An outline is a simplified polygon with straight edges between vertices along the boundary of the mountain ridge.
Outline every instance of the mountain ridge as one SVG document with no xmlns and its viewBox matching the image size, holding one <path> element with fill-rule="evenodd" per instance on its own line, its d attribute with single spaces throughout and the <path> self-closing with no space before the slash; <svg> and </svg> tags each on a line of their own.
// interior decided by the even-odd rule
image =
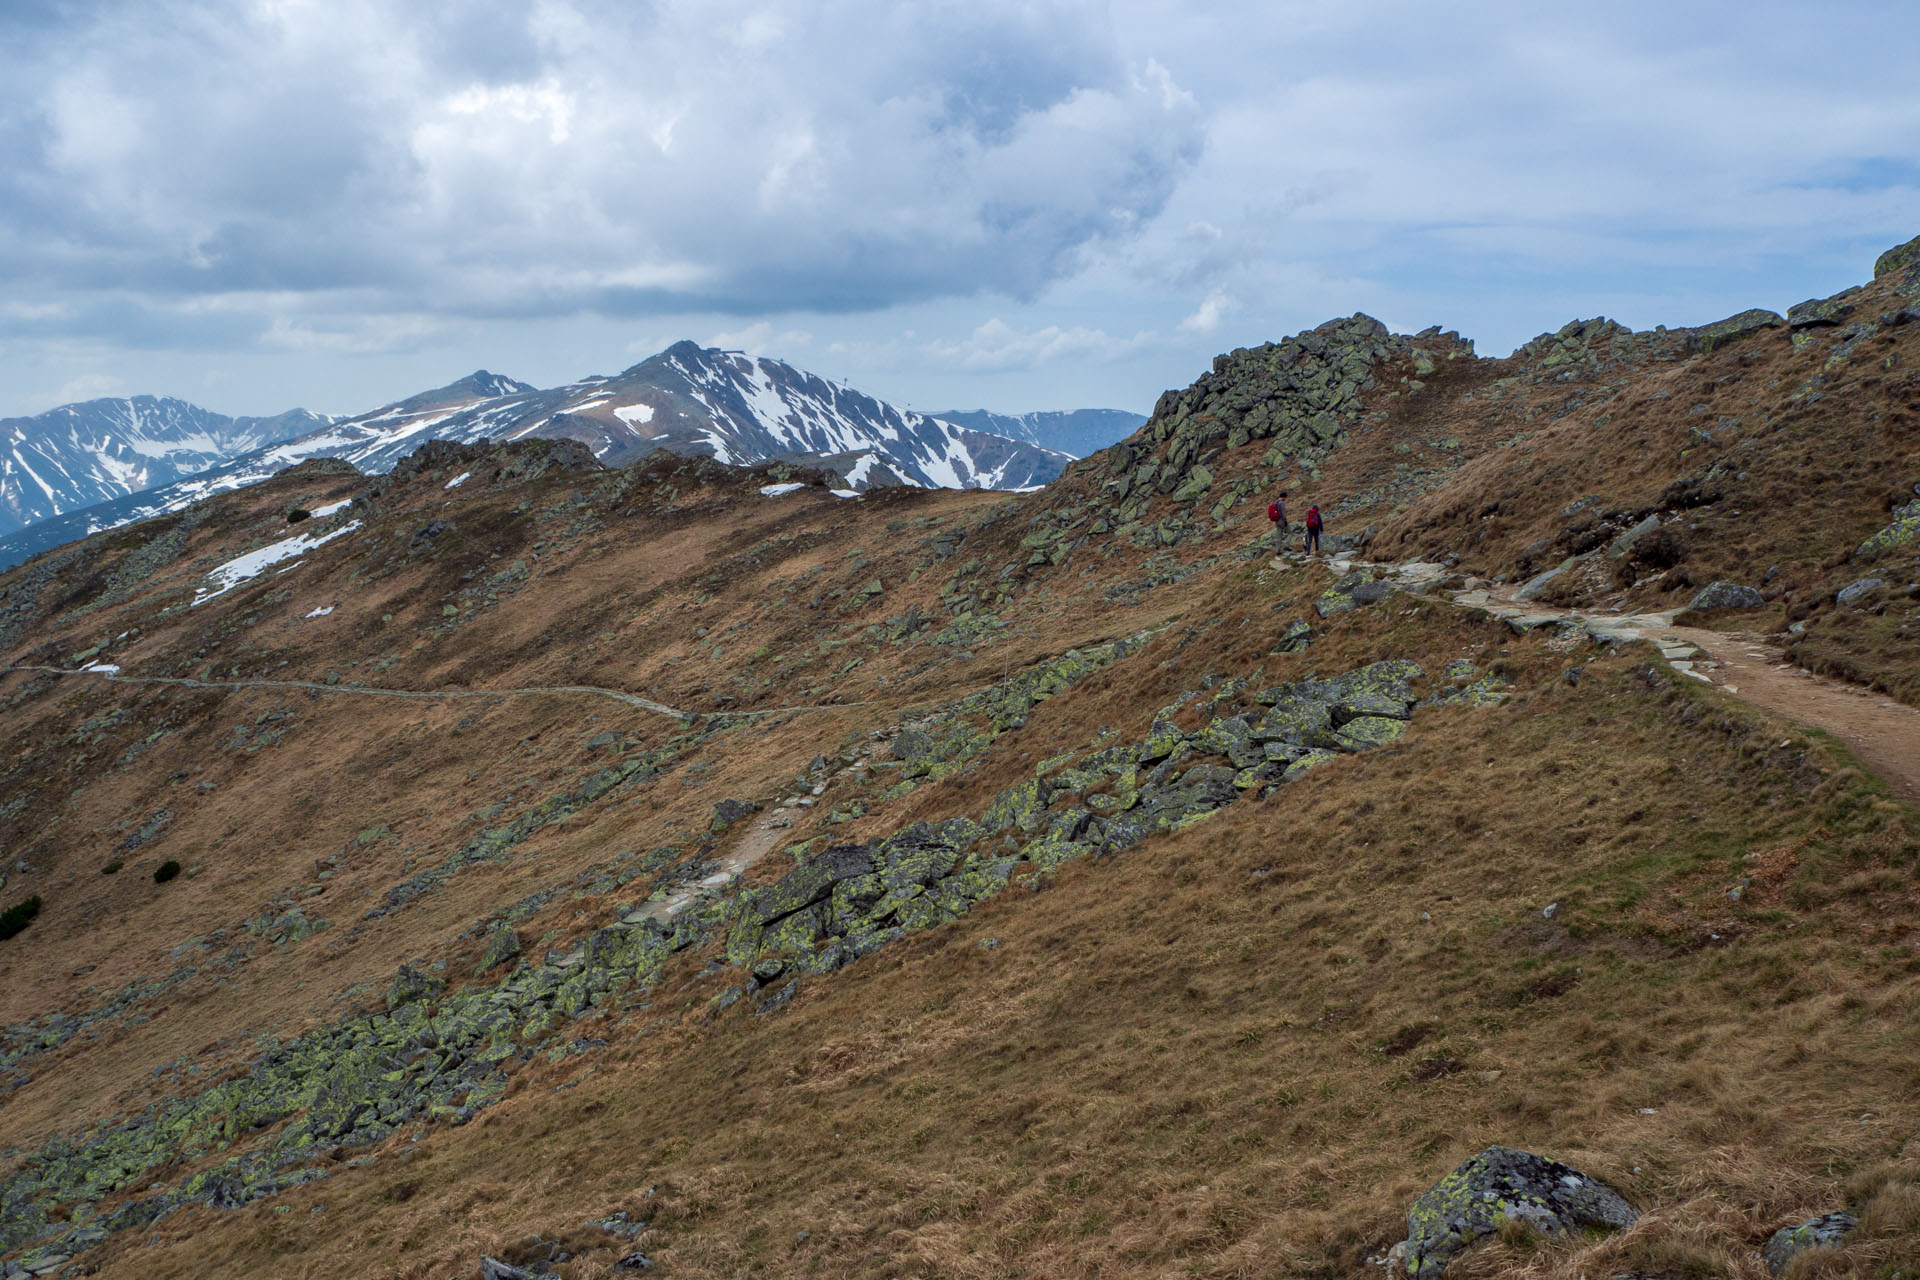
<svg viewBox="0 0 1920 1280">
<path fill-rule="evenodd" d="M 307 432 L 243 441 L 252 447 L 156 485 L 110 492 L 98 503 L 62 506 L 19 530 L 0 532 L 0 567 L 89 532 L 179 509 L 210 494 L 250 484 L 306 459 L 332 456 L 371 472 L 382 472 L 429 437 L 469 443 L 492 438 L 570 438 L 582 441 L 613 466 L 631 462 L 658 448 L 744 463 L 777 460 L 834 465 L 854 489 L 890 484 L 948 487 L 1024 488 L 1048 482 L 1070 459 L 1070 454 L 907 411 L 778 361 L 681 342 L 620 372 L 544 389 L 484 370 L 350 418 L 315 419 Z M 218 416 L 174 401 L 211 421 Z"/>
</svg>

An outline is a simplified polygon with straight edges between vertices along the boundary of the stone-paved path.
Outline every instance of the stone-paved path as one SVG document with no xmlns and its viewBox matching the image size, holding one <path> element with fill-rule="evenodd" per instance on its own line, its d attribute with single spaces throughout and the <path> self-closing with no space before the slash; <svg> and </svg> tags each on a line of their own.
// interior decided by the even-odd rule
<svg viewBox="0 0 1920 1280">
<path fill-rule="evenodd" d="M 1793 664 L 1769 641 L 1756 635 L 1675 626 L 1678 609 L 1645 614 L 1611 614 L 1512 601 L 1509 588 L 1483 587 L 1448 594 L 1454 604 L 1486 612 L 1523 632 L 1539 626 L 1575 625 L 1594 639 L 1613 644 L 1641 641 L 1653 644 L 1673 670 L 1714 686 L 1735 697 L 1831 735 L 1843 742 L 1860 762 L 1890 785 L 1900 800 L 1920 805 L 1920 711 L 1870 690 L 1817 676 Z M 1337 575 L 1361 568 L 1384 574 L 1404 590 L 1433 595 L 1436 584 L 1452 572 L 1432 563 L 1375 564 L 1336 554 L 1326 562 Z"/>
</svg>

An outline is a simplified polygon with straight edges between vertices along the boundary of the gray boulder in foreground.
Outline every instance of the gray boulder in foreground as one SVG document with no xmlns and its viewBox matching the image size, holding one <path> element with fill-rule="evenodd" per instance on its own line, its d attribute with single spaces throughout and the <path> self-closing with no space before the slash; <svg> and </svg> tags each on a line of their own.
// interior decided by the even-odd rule
<svg viewBox="0 0 1920 1280">
<path fill-rule="evenodd" d="M 1701 589 L 1690 601 L 1688 607 L 1694 610 L 1706 610 L 1732 608 L 1762 608 L 1766 604 L 1762 594 L 1754 587 L 1723 581 L 1716 581 Z"/>
<path fill-rule="evenodd" d="M 1466 1161 L 1415 1201 L 1409 1213 L 1404 1265 L 1411 1280 L 1429 1280 L 1440 1275 L 1458 1251 L 1510 1221 L 1521 1221 L 1546 1234 L 1559 1234 L 1589 1228 L 1622 1229 L 1637 1221 L 1639 1213 L 1611 1188 L 1568 1166 L 1525 1151 L 1495 1145 Z"/>
<path fill-rule="evenodd" d="M 1763 1259 L 1774 1274 L 1782 1272 L 1793 1257 L 1808 1249 L 1835 1246 L 1859 1224 L 1854 1216 L 1843 1212 L 1836 1212 L 1817 1217 L 1797 1225 L 1782 1227 L 1771 1236 L 1762 1250 Z"/>
</svg>

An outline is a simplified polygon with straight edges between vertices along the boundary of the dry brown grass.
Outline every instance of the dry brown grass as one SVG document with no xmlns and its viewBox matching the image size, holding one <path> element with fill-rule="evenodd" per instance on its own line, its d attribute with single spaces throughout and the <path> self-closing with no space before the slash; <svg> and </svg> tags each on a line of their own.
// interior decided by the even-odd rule
<svg viewBox="0 0 1920 1280">
<path fill-rule="evenodd" d="M 717 979 L 664 981 L 648 1020 L 625 1024 L 604 1059 L 523 1070 L 508 1101 L 478 1120 L 320 1184 L 238 1213 L 169 1219 L 161 1243 L 116 1242 L 102 1274 L 468 1275 L 479 1255 L 623 1206 L 656 1224 L 643 1247 L 674 1275 L 1033 1276 L 1355 1274 L 1395 1239 L 1409 1199 L 1462 1157 L 1495 1140 L 1547 1151 L 1612 1181 L 1652 1214 L 1635 1232 L 1605 1242 L 1497 1242 L 1468 1257 L 1461 1274 L 1757 1274 L 1747 1256 L 1780 1223 L 1851 1201 L 1870 1208 L 1853 1266 L 1914 1248 L 1911 1189 L 1892 1162 L 1915 1127 L 1912 838 L 1907 817 L 1819 745 L 1716 703 L 1710 693 L 1650 686 L 1633 658 L 1593 662 L 1578 689 L 1555 680 L 1559 655 L 1446 624 L 1430 611 L 1362 620 L 1307 655 L 1332 670 L 1396 644 L 1389 631 L 1433 627 L 1427 645 L 1506 654 L 1521 696 L 1505 710 L 1427 712 L 1405 744 L 1320 769 L 1278 795 L 1102 863 L 1070 864 L 1041 892 L 1015 892 L 816 983 L 779 1019 L 698 1016 Z M 1057 699 L 1023 732 L 1055 739 L 1141 707 L 1140 689 L 1117 679 Z M 1236 655 L 1165 639 L 1145 657 L 1177 685 Z M 1768 870 L 1741 904 L 1723 898 L 1752 850 Z M 1380 1051 L 1417 1022 L 1434 1032 L 1404 1055 Z M 611 1244 L 562 1268 L 581 1277 L 611 1263 Z M 355 1224 L 346 1251 L 318 1222 Z M 1424 1078 L 1421 1064 L 1445 1060 L 1462 1068 Z"/>
</svg>

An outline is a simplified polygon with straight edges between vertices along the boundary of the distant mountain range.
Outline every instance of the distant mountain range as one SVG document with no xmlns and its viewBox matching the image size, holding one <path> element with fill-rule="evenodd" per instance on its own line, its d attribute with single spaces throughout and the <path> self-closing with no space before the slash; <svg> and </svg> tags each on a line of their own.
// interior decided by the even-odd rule
<svg viewBox="0 0 1920 1280">
<path fill-rule="evenodd" d="M 101 400 L 0 423 L 0 559 L 0 569 L 88 533 L 185 507 L 200 498 L 260 480 L 310 458 L 340 458 L 367 472 L 382 472 L 426 441 L 560 437 L 581 440 L 608 466 L 622 466 L 661 448 L 741 465 L 786 458 L 834 469 L 855 489 L 897 484 L 930 487 L 1017 489 L 1050 483 L 1072 459 L 1130 434 L 1145 417 L 1112 409 L 1004 416 L 981 410 L 931 416 L 908 411 L 777 360 L 681 342 L 615 376 L 596 376 L 546 390 L 486 370 L 355 417 L 334 419 L 297 410 L 270 419 L 232 419 L 171 399 Z"/>
<path fill-rule="evenodd" d="M 63 406 L 33 417 L 0 419 L 0 534 L 177 481 L 266 446 L 306 435 L 329 425 L 332 419 L 298 409 L 269 418 L 230 418 L 177 399 L 139 396 L 130 398 L 105 398 Z"/>
<path fill-rule="evenodd" d="M 1147 422 L 1147 415 L 1118 409 L 1090 409 L 1033 412 L 1019 415 L 1003 414 L 982 409 L 942 411 L 931 416 L 969 429 L 1026 441 L 1081 458 L 1127 438 Z"/>
</svg>

